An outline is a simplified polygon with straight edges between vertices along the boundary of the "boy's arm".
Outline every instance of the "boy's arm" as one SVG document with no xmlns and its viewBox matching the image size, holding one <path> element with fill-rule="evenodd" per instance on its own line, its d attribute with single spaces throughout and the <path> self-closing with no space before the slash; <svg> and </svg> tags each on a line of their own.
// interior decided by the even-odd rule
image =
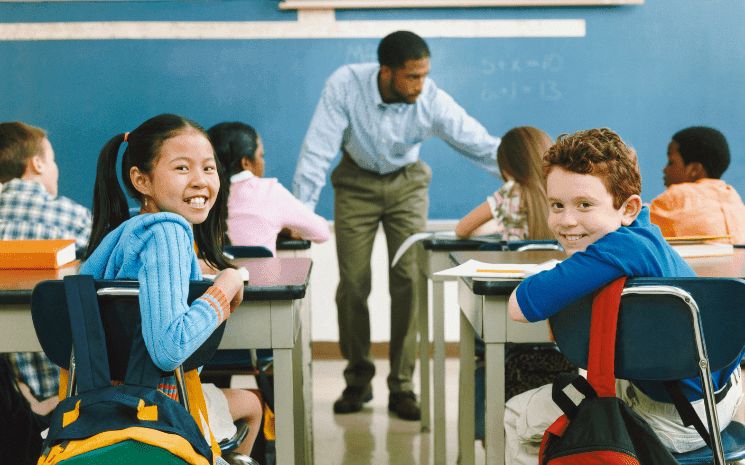
<svg viewBox="0 0 745 465">
<path fill-rule="evenodd" d="M 608 241 L 603 238 L 589 247 L 583 252 L 577 252 L 554 268 L 526 278 L 515 290 L 511 296 L 508 308 L 511 318 L 516 321 L 534 322 L 547 319 L 571 303 L 621 276 L 654 276 L 660 274 L 656 269 L 657 258 L 640 243 L 621 240 Z M 632 260 L 619 260 L 615 257 L 629 256 L 629 250 L 634 250 L 635 254 Z"/>
<path fill-rule="evenodd" d="M 517 287 L 511 295 L 509 299 L 508 309 L 510 318 L 514 321 L 523 322 L 529 322 L 522 312 L 518 303 L 517 296 Z"/>
</svg>

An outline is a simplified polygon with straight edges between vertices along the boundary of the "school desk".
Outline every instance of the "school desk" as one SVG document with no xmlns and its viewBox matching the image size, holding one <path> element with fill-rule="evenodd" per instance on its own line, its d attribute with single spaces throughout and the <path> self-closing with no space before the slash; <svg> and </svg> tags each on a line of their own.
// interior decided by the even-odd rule
<svg viewBox="0 0 745 465">
<path fill-rule="evenodd" d="M 305 411 L 307 406 L 303 393 L 304 386 L 312 384 L 310 377 L 305 378 L 302 363 L 306 346 L 301 329 L 305 320 L 302 303 L 308 288 L 311 265 L 311 258 L 266 258 L 233 260 L 234 264 L 248 268 L 250 279 L 244 290 L 244 300 L 229 320 L 219 348 L 226 349 L 272 348 L 274 353 L 276 454 L 278 464 L 313 464 L 313 455 L 307 455 L 308 445 Z M 41 351 L 31 320 L 30 303 L 31 290 L 41 280 L 60 279 L 66 274 L 77 273 L 77 266 L 58 270 L 0 270 L 0 352 Z"/>
<path fill-rule="evenodd" d="M 511 321 L 507 309 L 509 297 L 521 280 L 509 279 L 482 281 L 461 277 L 458 282 L 458 301 L 460 309 L 460 369 L 458 430 L 461 465 L 472 465 L 474 461 L 474 332 L 478 333 L 486 343 L 486 411 L 485 415 L 486 447 L 486 465 L 504 464 L 504 446 L 503 423 L 505 403 L 505 384 L 504 347 L 506 342 L 527 343 L 549 342 L 546 321 L 529 324 Z M 524 252 L 455 252 L 450 255 L 452 268 L 472 259 L 488 263 L 518 264 L 540 263 L 553 258 L 560 259 L 567 258 L 563 251 L 528 251 Z M 745 249 L 735 249 L 733 256 L 696 258 L 686 260 L 698 275 L 704 277 L 745 277 Z"/>
<path fill-rule="evenodd" d="M 302 310 L 301 339 L 304 346 L 302 350 L 302 363 L 303 379 L 311 381 L 312 366 L 311 309 L 311 299 L 312 286 L 307 288 L 305 298 L 301 300 Z M 280 236 L 276 241 L 277 258 L 293 258 L 310 257 L 311 241 Z M 305 429 L 306 447 L 305 451 L 306 457 L 314 457 L 313 420 L 313 403 L 312 382 L 306 382 L 303 386 L 303 397 L 305 404 Z"/>
<path fill-rule="evenodd" d="M 445 362 L 444 311 L 445 281 L 454 281 L 456 277 L 442 276 L 435 276 L 434 273 L 451 267 L 449 256 L 453 251 L 476 251 L 485 242 L 471 239 L 441 239 L 434 238 L 422 240 L 424 255 L 419 267 L 422 277 L 419 288 L 419 309 L 421 400 L 421 430 L 428 433 L 431 424 L 430 413 L 430 381 L 429 360 L 430 354 L 429 323 L 429 300 L 427 280 L 431 280 L 433 284 L 432 298 L 433 342 L 432 352 L 434 360 L 433 376 L 434 380 L 434 396 L 432 400 L 434 419 L 434 464 L 444 465 L 446 460 L 445 409 L 446 401 L 444 368 Z"/>
</svg>

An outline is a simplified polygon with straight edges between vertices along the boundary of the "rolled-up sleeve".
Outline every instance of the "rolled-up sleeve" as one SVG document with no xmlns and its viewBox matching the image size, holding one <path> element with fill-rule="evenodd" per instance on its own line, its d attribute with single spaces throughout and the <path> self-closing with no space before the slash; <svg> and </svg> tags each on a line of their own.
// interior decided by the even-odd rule
<svg viewBox="0 0 745 465">
<path fill-rule="evenodd" d="M 467 114 L 465 110 L 455 102 L 453 98 L 442 90 L 437 89 L 432 108 L 435 116 L 435 122 L 432 133 L 441 138 L 467 159 L 496 177 L 500 177 L 496 154 L 501 140 L 489 134 L 487 130 L 474 118 Z"/>
</svg>

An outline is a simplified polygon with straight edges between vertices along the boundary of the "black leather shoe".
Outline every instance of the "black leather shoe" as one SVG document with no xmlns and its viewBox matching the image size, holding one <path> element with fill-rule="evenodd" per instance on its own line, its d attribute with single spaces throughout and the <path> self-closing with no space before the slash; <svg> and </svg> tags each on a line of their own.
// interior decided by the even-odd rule
<svg viewBox="0 0 745 465">
<path fill-rule="evenodd" d="M 406 391 L 402 392 L 390 393 L 388 409 L 396 414 L 400 419 L 416 421 L 421 420 L 421 413 L 419 403 L 417 402 L 415 394 L 411 391 Z"/>
<path fill-rule="evenodd" d="M 363 403 L 368 402 L 372 399 L 372 391 L 371 384 L 368 384 L 364 386 L 347 386 L 343 392 L 341 397 L 335 401 L 333 408 L 336 414 L 340 414 L 357 412 L 361 410 Z"/>
</svg>

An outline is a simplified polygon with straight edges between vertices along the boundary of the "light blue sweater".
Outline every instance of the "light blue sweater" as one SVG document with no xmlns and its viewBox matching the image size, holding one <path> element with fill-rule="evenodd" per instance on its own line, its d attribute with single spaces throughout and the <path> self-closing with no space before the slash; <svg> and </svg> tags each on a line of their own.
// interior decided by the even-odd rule
<svg viewBox="0 0 745 465">
<path fill-rule="evenodd" d="M 191 226 L 183 217 L 170 213 L 142 214 L 130 219 L 108 234 L 81 267 L 79 273 L 92 275 L 96 279 L 127 279 L 138 280 L 140 284 L 140 303 L 144 341 L 155 364 L 162 370 L 173 370 L 184 361 L 205 341 L 221 322 L 220 315 L 209 302 L 209 296 L 197 299 L 188 307 L 187 300 L 190 280 L 201 280 L 202 276 L 194 249 L 194 241 Z"/>
</svg>

